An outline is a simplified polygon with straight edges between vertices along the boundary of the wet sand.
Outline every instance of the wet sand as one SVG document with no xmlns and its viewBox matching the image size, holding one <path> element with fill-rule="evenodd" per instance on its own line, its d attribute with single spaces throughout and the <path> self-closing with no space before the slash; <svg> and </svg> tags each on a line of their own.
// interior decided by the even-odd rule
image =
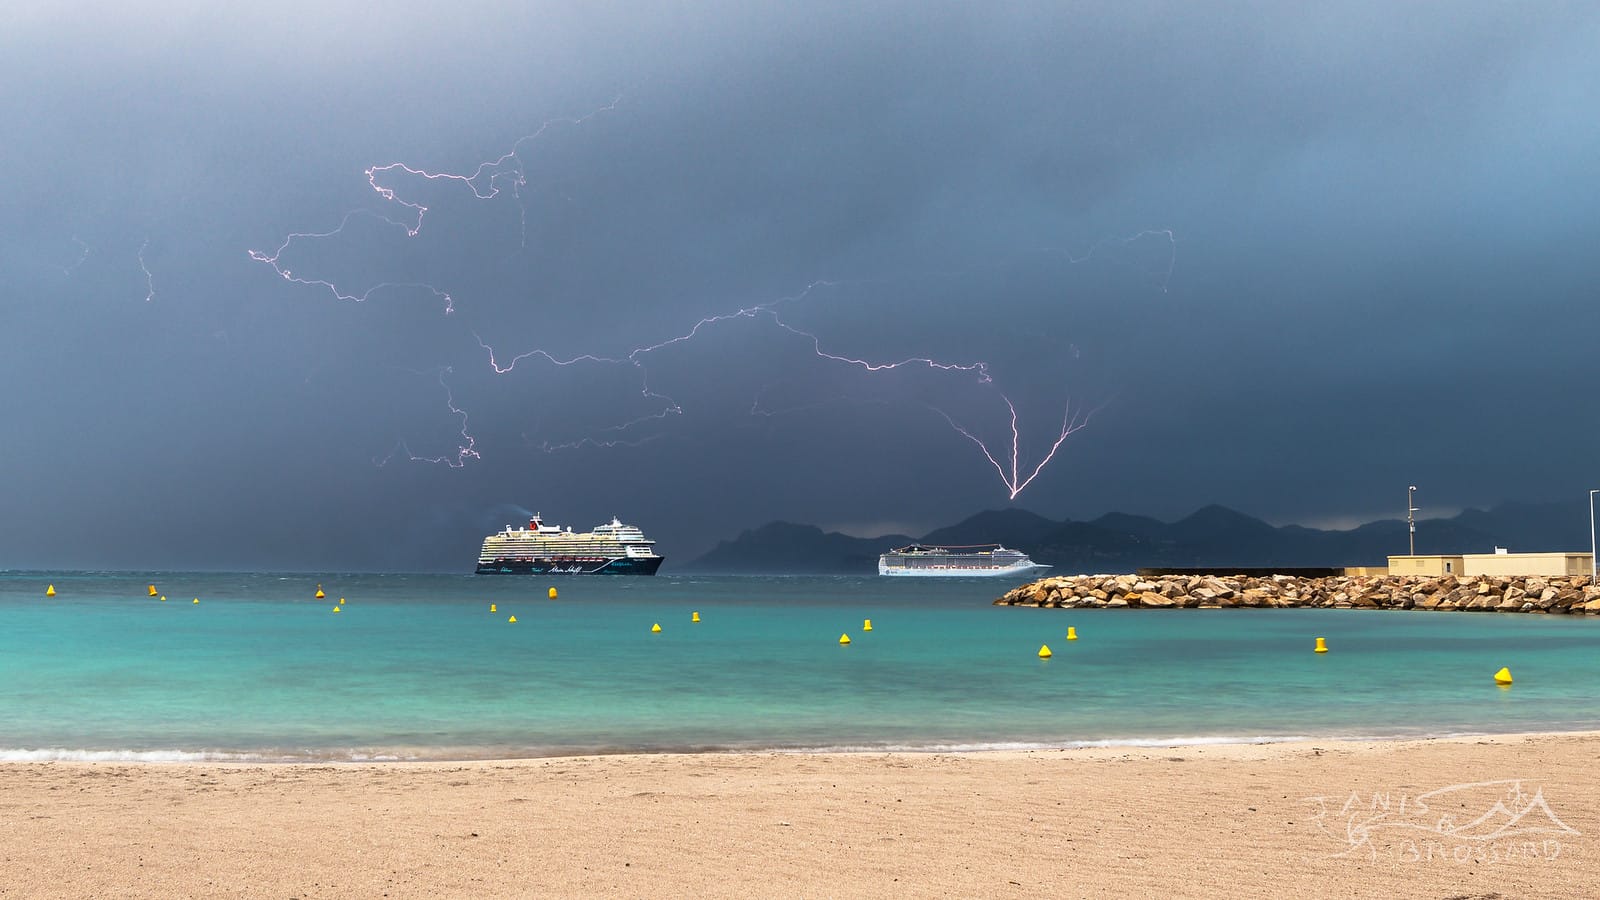
<svg viewBox="0 0 1600 900">
<path fill-rule="evenodd" d="M 753 897 L 983 896 L 990 897 L 1346 896 L 1459 898 L 1600 896 L 1600 732 L 1387 742 L 1342 742 L 976 753 L 623 755 L 461 763 L 239 765 L 233 764 L 11 763 L 0 765 L 0 897 Z"/>
</svg>

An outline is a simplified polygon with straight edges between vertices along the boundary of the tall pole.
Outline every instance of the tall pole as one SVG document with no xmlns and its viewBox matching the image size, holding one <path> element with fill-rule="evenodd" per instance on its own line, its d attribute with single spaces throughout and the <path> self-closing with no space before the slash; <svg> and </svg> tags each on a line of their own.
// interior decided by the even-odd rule
<svg viewBox="0 0 1600 900">
<path fill-rule="evenodd" d="M 1415 528 L 1414 513 L 1419 509 L 1414 506 L 1414 493 L 1418 488 L 1414 485 L 1408 487 L 1408 529 L 1410 541 L 1410 555 L 1415 557 Z"/>
<path fill-rule="evenodd" d="M 1600 572 L 1600 568 L 1597 568 L 1596 549 L 1595 507 L 1594 503 L 1596 493 L 1600 493 L 1600 489 L 1589 491 L 1589 498 L 1591 518 L 1591 585 L 1596 584 L 1597 576 Z"/>
</svg>

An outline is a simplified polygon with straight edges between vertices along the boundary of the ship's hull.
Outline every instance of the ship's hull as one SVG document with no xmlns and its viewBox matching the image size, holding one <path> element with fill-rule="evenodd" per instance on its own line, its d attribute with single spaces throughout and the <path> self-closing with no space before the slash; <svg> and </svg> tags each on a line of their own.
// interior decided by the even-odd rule
<svg viewBox="0 0 1600 900">
<path fill-rule="evenodd" d="M 564 558 L 501 559 L 488 562 L 479 562 L 476 574 L 577 575 L 655 575 L 664 560 L 661 556 L 646 557 L 587 558 L 583 559 Z"/>
</svg>

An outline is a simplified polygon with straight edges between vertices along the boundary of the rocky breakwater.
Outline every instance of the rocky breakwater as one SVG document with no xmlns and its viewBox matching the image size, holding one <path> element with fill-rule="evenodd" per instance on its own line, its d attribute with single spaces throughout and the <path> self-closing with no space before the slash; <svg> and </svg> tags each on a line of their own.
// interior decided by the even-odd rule
<svg viewBox="0 0 1600 900">
<path fill-rule="evenodd" d="M 993 602 L 997 605 L 1068 608 L 1348 608 L 1446 610 L 1600 615 L 1600 587 L 1590 586 L 1588 576 L 1539 577 L 1473 576 L 1343 576 L 1316 578 L 1275 575 L 1269 577 L 1172 575 L 1149 577 L 1130 575 L 1053 576 L 1015 588 Z"/>
</svg>

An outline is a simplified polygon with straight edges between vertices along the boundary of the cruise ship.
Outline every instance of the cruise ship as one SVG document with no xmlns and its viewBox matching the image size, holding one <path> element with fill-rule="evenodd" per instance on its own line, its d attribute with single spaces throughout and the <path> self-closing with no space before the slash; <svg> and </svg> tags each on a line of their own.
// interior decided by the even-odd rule
<svg viewBox="0 0 1600 900">
<path fill-rule="evenodd" d="M 646 539 L 638 527 L 621 523 L 615 516 L 609 523 L 595 526 L 591 532 L 575 533 L 571 528 L 545 524 L 536 513 L 525 527 L 508 525 L 503 530 L 484 539 L 476 571 L 480 574 L 599 574 L 654 575 L 664 560 L 654 549 L 654 541 Z"/>
<path fill-rule="evenodd" d="M 878 568 L 879 575 L 907 577 L 983 577 L 1022 574 L 1049 566 L 1032 562 L 1025 553 L 994 544 L 959 546 L 935 546 L 915 544 L 885 553 L 880 556 Z"/>
</svg>

